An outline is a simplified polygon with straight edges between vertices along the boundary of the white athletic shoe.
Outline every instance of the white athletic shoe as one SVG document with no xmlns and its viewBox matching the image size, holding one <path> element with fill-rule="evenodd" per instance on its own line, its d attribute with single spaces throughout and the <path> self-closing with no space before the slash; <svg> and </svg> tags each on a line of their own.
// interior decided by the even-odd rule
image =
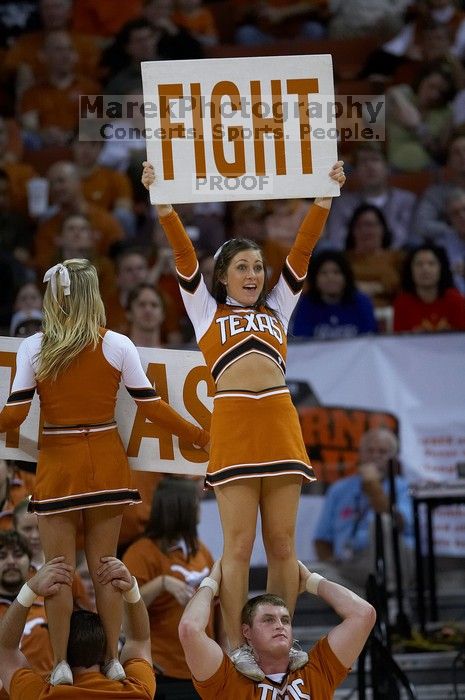
<svg viewBox="0 0 465 700">
<path fill-rule="evenodd" d="M 240 673 L 253 680 L 258 681 L 264 680 L 265 675 L 261 668 L 258 665 L 253 654 L 253 652 L 250 646 L 245 644 L 231 652 L 229 656 L 235 667 Z"/>
<path fill-rule="evenodd" d="M 126 675 L 123 667 L 116 657 L 115 658 L 108 661 L 102 668 L 102 673 L 110 680 L 120 681 L 125 679 Z"/>
<path fill-rule="evenodd" d="M 62 685 L 73 685 L 73 675 L 70 667 L 66 660 L 61 660 L 54 669 L 50 677 L 49 683 L 53 686 Z"/>
<path fill-rule="evenodd" d="M 303 650 L 292 647 L 289 653 L 289 668 L 291 672 L 297 670 L 307 664 L 309 659 L 308 654 Z"/>
</svg>

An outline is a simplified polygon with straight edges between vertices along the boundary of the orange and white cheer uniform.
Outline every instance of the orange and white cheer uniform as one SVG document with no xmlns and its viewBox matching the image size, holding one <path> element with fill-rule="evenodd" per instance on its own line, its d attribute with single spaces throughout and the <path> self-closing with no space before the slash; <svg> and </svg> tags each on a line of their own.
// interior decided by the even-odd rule
<svg viewBox="0 0 465 700">
<path fill-rule="evenodd" d="M 42 514 L 49 514 L 104 505 L 137 503 L 141 501 L 138 491 L 131 488 L 131 474 L 125 450 L 118 433 L 114 415 L 117 394 L 121 379 L 145 418 L 191 443 L 203 447 L 210 437 L 203 429 L 185 420 L 158 396 L 143 370 L 136 347 L 127 337 L 102 328 L 97 346 L 85 348 L 57 378 L 36 381 L 37 358 L 41 348 L 42 332 L 25 339 L 20 346 L 17 355 L 17 369 L 10 396 L 0 415 L 0 433 L 18 426 L 26 419 L 36 388 L 39 395 L 42 414 L 45 425 L 43 429 L 39 453 L 35 486 L 28 510 Z"/>
<path fill-rule="evenodd" d="M 219 304 L 208 291 L 200 271 L 194 248 L 177 214 L 173 211 L 159 219 L 174 251 L 179 284 L 186 309 L 195 330 L 196 339 L 216 384 L 227 368 L 244 356 L 251 354 L 263 355 L 276 364 L 282 372 L 284 382 L 287 347 L 287 331 L 290 317 L 300 295 L 306 275 L 311 252 L 324 226 L 329 210 L 313 204 L 302 224 L 278 281 L 266 299 L 266 306 L 244 307 L 229 297 L 225 304 Z M 206 485 L 217 486 L 236 479 L 291 474 L 298 474 L 310 481 L 315 479 L 302 436 L 298 416 L 291 400 L 288 388 L 284 385 L 256 392 L 241 389 L 215 392 L 211 431 L 210 459 L 206 479 Z"/>
</svg>

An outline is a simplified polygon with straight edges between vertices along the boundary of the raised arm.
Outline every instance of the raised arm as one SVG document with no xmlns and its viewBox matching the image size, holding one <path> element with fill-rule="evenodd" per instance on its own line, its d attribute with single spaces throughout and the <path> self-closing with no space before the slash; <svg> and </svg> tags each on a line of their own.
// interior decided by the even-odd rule
<svg viewBox="0 0 465 700">
<path fill-rule="evenodd" d="M 375 609 L 367 602 L 348 589 L 309 571 L 303 564 L 299 561 L 300 581 L 300 592 L 307 591 L 322 598 L 342 618 L 342 622 L 328 633 L 328 642 L 332 650 L 341 663 L 347 668 L 351 667 L 361 652 L 375 623 L 376 617 Z"/>
<path fill-rule="evenodd" d="M 160 222 L 163 227 L 168 240 L 173 250 L 178 281 L 185 308 L 194 328 L 197 340 L 200 339 L 212 322 L 217 307 L 217 303 L 208 290 L 200 272 L 198 260 L 192 243 L 179 217 L 170 205 L 156 205 Z M 144 162 L 144 167 L 142 181 L 147 190 L 155 181 L 155 171 L 151 164 Z"/>
<path fill-rule="evenodd" d="M 315 199 L 303 221 L 297 233 L 296 239 L 287 259 L 288 264 L 298 278 L 305 277 L 308 267 L 309 260 L 314 248 L 322 234 L 332 203 L 332 197 L 320 197 Z M 338 161 L 332 168 L 328 176 L 342 187 L 346 179 L 343 167 L 343 161 Z"/>
<path fill-rule="evenodd" d="M 147 419 L 157 424 L 190 443 L 203 448 L 209 442 L 209 434 L 202 428 L 186 420 L 157 394 L 143 370 L 137 350 L 133 343 L 124 336 L 116 335 L 122 355 L 121 366 L 122 379 L 127 390 Z"/>
<path fill-rule="evenodd" d="M 152 666 L 149 617 L 146 606 L 140 595 L 136 581 L 127 568 L 120 560 L 114 557 L 102 557 L 102 563 L 97 572 L 100 583 L 111 585 L 121 591 L 124 600 L 123 631 L 125 638 L 125 642 L 120 655 L 120 660 L 122 664 L 132 659 L 142 659 L 146 661 Z"/>
<path fill-rule="evenodd" d="M 193 677 L 199 681 L 204 681 L 213 676 L 220 667 L 223 660 L 223 652 L 220 646 L 206 634 L 206 628 L 210 618 L 212 602 L 218 591 L 221 580 L 221 562 L 216 561 L 208 577 L 203 580 L 186 607 L 179 624 L 179 636 L 184 652 L 186 660 Z"/>
<path fill-rule="evenodd" d="M 170 204 L 156 205 L 156 207 L 160 222 L 163 228 L 174 253 L 176 269 L 184 278 L 189 279 L 196 274 L 198 267 L 198 263 L 196 253 L 191 241 L 178 215 Z M 156 178 L 153 166 L 149 162 L 144 162 L 143 167 L 142 182 L 149 191 L 151 185 L 155 182 Z"/>
<path fill-rule="evenodd" d="M 47 597 L 56 593 L 63 584 L 71 586 L 73 572 L 72 567 L 64 562 L 64 556 L 53 559 L 46 563 L 21 589 L 17 597 L 10 606 L 0 622 L 0 678 L 6 691 L 9 692 L 11 681 L 14 674 L 19 668 L 30 668 L 29 663 L 20 650 L 19 646 L 30 607 L 38 595 Z"/>
</svg>

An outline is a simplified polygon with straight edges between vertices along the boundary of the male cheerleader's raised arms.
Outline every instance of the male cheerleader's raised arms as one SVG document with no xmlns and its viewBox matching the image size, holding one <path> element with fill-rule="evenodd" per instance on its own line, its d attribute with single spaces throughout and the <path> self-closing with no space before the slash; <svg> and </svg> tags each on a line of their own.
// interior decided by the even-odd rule
<svg viewBox="0 0 465 700">
<path fill-rule="evenodd" d="M 258 510 L 261 516 L 263 539 L 268 565 L 267 591 L 282 596 L 292 614 L 298 593 L 299 573 L 295 550 L 295 526 L 302 481 L 315 479 L 303 439 L 297 414 L 285 382 L 285 371 L 288 323 L 303 286 L 311 254 L 323 231 L 332 201 L 331 197 L 315 199 L 300 227 L 277 284 L 271 291 L 267 290 L 266 265 L 260 247 L 251 240 L 240 238 L 229 239 L 217 252 L 211 291 L 207 289 L 201 274 L 194 247 L 174 209 L 169 204 L 156 206 L 159 218 L 173 250 L 180 289 L 186 309 L 194 328 L 197 342 L 216 385 L 211 426 L 210 459 L 205 484 L 214 488 L 222 524 L 224 543 L 220 596 L 225 625 L 231 649 L 231 657 L 237 669 L 259 681 L 264 677 L 242 635 L 240 614 L 248 595 L 249 566 L 255 536 Z M 291 648 L 290 666 L 293 670 L 305 664 L 308 658 L 305 652 Z M 342 187 L 345 181 L 343 161 L 337 161 L 328 176 Z M 144 162 L 142 181 L 148 190 L 155 181 L 155 171 L 150 163 Z"/>
</svg>

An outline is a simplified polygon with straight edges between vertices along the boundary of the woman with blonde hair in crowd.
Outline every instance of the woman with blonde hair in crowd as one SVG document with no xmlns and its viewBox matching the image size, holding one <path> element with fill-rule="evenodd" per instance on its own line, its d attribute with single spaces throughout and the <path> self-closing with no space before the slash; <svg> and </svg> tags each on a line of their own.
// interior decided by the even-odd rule
<svg viewBox="0 0 465 700">
<path fill-rule="evenodd" d="M 60 555 L 74 567 L 76 562 L 76 532 L 82 514 L 86 555 L 95 590 L 97 608 L 105 631 L 107 646 L 103 671 L 108 678 L 119 681 L 126 676 L 117 658 L 122 614 L 121 594 L 111 586 L 99 583 L 98 574 L 102 556 L 115 556 L 124 505 L 140 502 L 139 492 L 131 487 L 131 477 L 126 453 L 116 428 L 114 416 L 116 397 L 121 379 L 145 417 L 189 442 L 203 447 L 208 441 L 208 433 L 184 419 L 159 398 L 144 372 L 135 346 L 128 338 L 105 328 L 105 311 L 100 295 L 96 268 L 86 259 L 71 259 L 50 268 L 43 279 L 48 283 L 44 298 L 44 316 L 43 333 L 37 333 L 23 341 L 17 353 L 17 368 L 10 396 L 0 415 L 0 433 L 18 426 L 26 419 L 36 388 L 39 395 L 44 425 L 42 431 L 35 488 L 28 509 L 38 514 L 40 534 L 46 561 Z M 66 660 L 70 618 L 73 606 L 70 586 L 62 586 L 58 593 L 46 599 L 47 618 L 54 657 L 54 668 L 50 681 L 51 685 L 73 684 L 72 672 Z"/>
<path fill-rule="evenodd" d="M 277 284 L 267 293 L 266 268 L 261 248 L 252 240 L 233 237 L 216 252 L 212 294 L 206 287 L 192 243 L 172 205 L 157 205 L 160 221 L 174 252 L 178 279 L 185 306 L 194 328 L 197 342 L 202 351 L 216 386 L 211 426 L 212 442 L 206 484 L 214 488 L 222 524 L 224 543 L 220 597 L 226 632 L 231 648 L 231 659 L 239 671 L 255 680 L 263 680 L 264 676 L 242 634 L 241 610 L 247 598 L 250 560 L 256 533 L 257 514 L 260 510 L 268 568 L 267 590 L 282 596 L 292 614 L 295 607 L 299 584 L 299 572 L 295 549 L 295 528 L 302 481 L 315 479 L 304 443 L 297 414 L 285 382 L 286 336 L 289 320 L 303 286 L 311 253 L 321 234 L 331 205 L 331 196 L 315 200 L 300 227 Z M 291 648 L 290 667 L 293 671 L 308 662 L 307 653 Z M 328 182 L 345 183 L 343 165 L 340 160 L 329 173 Z M 156 181 L 153 166 L 145 162 L 142 181 L 148 189 Z"/>
</svg>

